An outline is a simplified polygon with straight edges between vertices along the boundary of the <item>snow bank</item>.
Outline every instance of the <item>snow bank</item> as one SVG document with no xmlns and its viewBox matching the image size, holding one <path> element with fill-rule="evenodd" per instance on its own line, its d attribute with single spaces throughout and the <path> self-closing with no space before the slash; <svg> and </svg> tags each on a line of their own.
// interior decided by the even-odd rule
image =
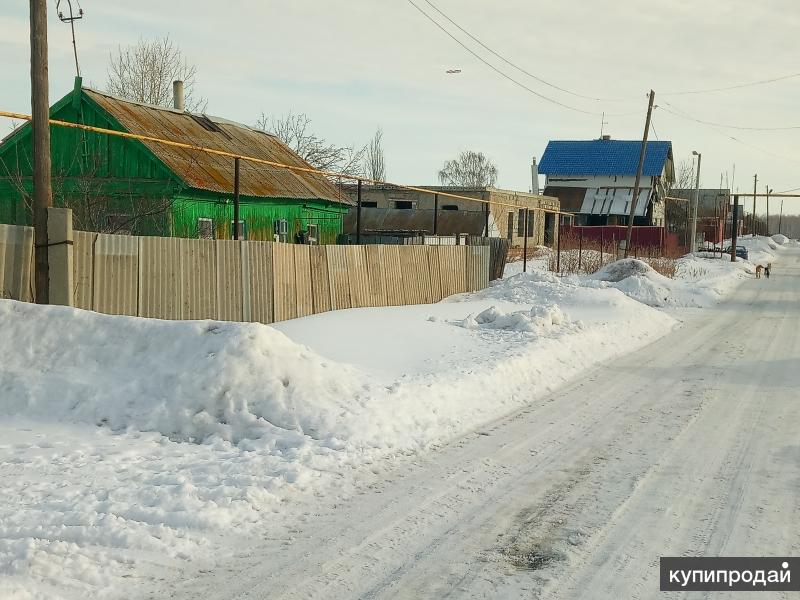
<svg viewBox="0 0 800 600">
<path fill-rule="evenodd" d="M 22 415 L 36 420 L 81 422 L 140 431 L 154 431 L 179 441 L 202 441 L 212 436 L 233 442 L 267 436 L 284 437 L 288 431 L 328 440 L 337 422 L 347 417 L 358 398 L 364 379 L 345 365 L 334 365 L 272 328 L 256 324 L 189 321 L 179 322 L 111 316 L 66 308 L 0 301 L 0 320 L 4 334 L 0 339 L 0 353 L 3 357 L 0 416 Z M 43 370 L 32 379 L 31 366 L 41 365 Z M 316 398 L 312 408 L 307 399 Z"/>
<path fill-rule="evenodd" d="M 645 262 L 635 259 L 623 259 L 607 264 L 596 273 L 582 278 L 583 284 L 588 286 L 597 285 L 614 287 L 634 299 L 650 306 L 680 308 L 709 306 L 719 301 L 744 279 L 749 271 L 749 266 L 741 262 L 732 263 L 723 259 L 706 259 L 687 255 L 677 261 L 676 270 L 674 278 L 665 277 L 657 272 Z"/>
<path fill-rule="evenodd" d="M 73 309 L 0 301 L 0 416 L 0 471 L 6 499 L 0 506 L 0 595 L 7 598 L 32 593 L 48 598 L 124 597 L 132 582 L 159 576 L 189 560 L 215 560 L 225 535 L 258 535 L 266 522 L 299 518 L 315 494 L 348 494 L 361 472 L 387 456 L 415 451 L 466 432 L 534 401 L 592 364 L 638 348 L 670 330 L 676 321 L 612 289 L 589 288 L 545 274 L 528 274 L 502 281 L 481 292 L 457 296 L 434 305 L 343 310 L 270 326 L 202 321 L 176 322 L 109 316 Z"/>
<path fill-rule="evenodd" d="M 789 242 L 789 238 L 786 236 L 782 234 L 776 234 L 770 237 L 776 243 L 781 246 L 786 244 Z"/>
</svg>

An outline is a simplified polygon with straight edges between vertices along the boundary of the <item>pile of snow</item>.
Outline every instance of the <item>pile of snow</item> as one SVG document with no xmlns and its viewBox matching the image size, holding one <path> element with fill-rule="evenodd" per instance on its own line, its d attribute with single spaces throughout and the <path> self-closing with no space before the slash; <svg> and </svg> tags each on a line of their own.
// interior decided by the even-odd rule
<svg viewBox="0 0 800 600">
<path fill-rule="evenodd" d="M 477 314 L 471 314 L 466 319 L 455 321 L 456 325 L 469 329 L 491 329 L 535 333 L 539 333 L 549 331 L 555 326 L 561 325 L 565 320 L 565 315 L 557 305 L 535 306 L 528 310 L 507 312 L 495 306 L 489 308 Z"/>
<path fill-rule="evenodd" d="M 646 263 L 640 260 L 632 258 L 627 258 L 612 262 L 604 266 L 593 275 L 594 279 L 611 282 L 619 282 L 627 278 L 637 276 L 656 279 L 654 278 L 662 277 Z"/>
<path fill-rule="evenodd" d="M 0 301 L 0 417 L 0 470 L 5 500 L 0 506 L 0 596 L 70 598 L 126 596 L 131 582 L 160 577 L 189 560 L 212 561 L 222 553 L 224 536 L 260 535 L 266 524 L 298 518 L 317 494 L 348 494 L 364 469 L 376 469 L 380 459 L 444 442 L 534 401 L 589 366 L 639 347 L 670 331 L 677 321 L 610 288 L 588 287 L 547 274 L 529 274 L 498 282 L 488 289 L 430 305 L 337 311 L 269 326 L 205 321 L 175 322 L 103 315 L 69 308 Z"/>
<path fill-rule="evenodd" d="M 770 237 L 776 243 L 781 246 L 786 244 L 789 242 L 789 238 L 786 236 L 782 234 L 776 234 Z"/>
<path fill-rule="evenodd" d="M 582 278 L 584 285 L 607 285 L 616 288 L 635 300 L 654 307 L 706 307 L 718 302 L 745 278 L 750 270 L 749 266 L 742 262 L 732 263 L 723 259 L 705 259 L 689 255 L 677 260 L 675 276 L 671 278 L 661 275 L 646 263 L 640 260 L 628 258 L 609 263 L 592 275 Z"/>
</svg>

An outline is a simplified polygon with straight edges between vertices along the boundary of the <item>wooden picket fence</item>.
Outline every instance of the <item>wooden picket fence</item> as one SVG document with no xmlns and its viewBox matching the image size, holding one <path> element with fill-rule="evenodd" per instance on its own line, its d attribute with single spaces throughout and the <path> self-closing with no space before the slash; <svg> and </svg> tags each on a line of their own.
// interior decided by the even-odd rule
<svg viewBox="0 0 800 600">
<path fill-rule="evenodd" d="M 451 295 L 486 288 L 489 280 L 489 246 L 399 246 L 377 245 L 345 246 L 313 246 L 254 241 L 210 240 L 113 235 L 77 231 L 73 232 L 73 299 L 76 307 L 103 313 L 169 319 L 210 319 L 270 323 L 338 309 L 431 303 Z M 5 296 L 31 302 L 32 230 L 23 227 L 0 226 L 0 282 Z"/>
</svg>

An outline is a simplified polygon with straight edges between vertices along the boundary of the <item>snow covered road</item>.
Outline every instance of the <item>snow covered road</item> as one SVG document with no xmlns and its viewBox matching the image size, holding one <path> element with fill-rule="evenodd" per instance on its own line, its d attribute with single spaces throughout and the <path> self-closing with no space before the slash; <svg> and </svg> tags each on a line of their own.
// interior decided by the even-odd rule
<svg viewBox="0 0 800 600">
<path fill-rule="evenodd" d="M 297 528 L 241 549 L 235 560 L 204 574 L 193 571 L 158 587 L 158 597 L 193 598 L 609 598 L 669 598 L 658 590 L 658 558 L 671 555 L 800 555 L 800 397 L 800 249 L 787 248 L 771 280 L 748 280 L 726 302 L 688 315 L 686 325 L 638 351 L 594 369 L 541 401 L 443 447 L 408 457 L 375 474 L 353 498 L 335 504 L 322 499 Z"/>
</svg>

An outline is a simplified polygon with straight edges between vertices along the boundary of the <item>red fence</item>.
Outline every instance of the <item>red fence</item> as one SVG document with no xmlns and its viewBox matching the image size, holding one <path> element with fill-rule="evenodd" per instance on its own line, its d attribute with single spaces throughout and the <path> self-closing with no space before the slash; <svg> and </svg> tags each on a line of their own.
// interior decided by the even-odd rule
<svg viewBox="0 0 800 600">
<path fill-rule="evenodd" d="M 651 253 L 654 249 L 659 249 L 662 254 L 668 255 L 683 254 L 683 249 L 679 244 L 678 234 L 667 232 L 663 227 L 651 226 L 634 226 L 632 230 L 631 249 L 634 253 L 638 251 Z M 627 238 L 627 226 L 567 226 L 561 227 L 561 236 L 599 243 L 602 247 L 609 246 L 618 247 L 619 242 Z"/>
</svg>

